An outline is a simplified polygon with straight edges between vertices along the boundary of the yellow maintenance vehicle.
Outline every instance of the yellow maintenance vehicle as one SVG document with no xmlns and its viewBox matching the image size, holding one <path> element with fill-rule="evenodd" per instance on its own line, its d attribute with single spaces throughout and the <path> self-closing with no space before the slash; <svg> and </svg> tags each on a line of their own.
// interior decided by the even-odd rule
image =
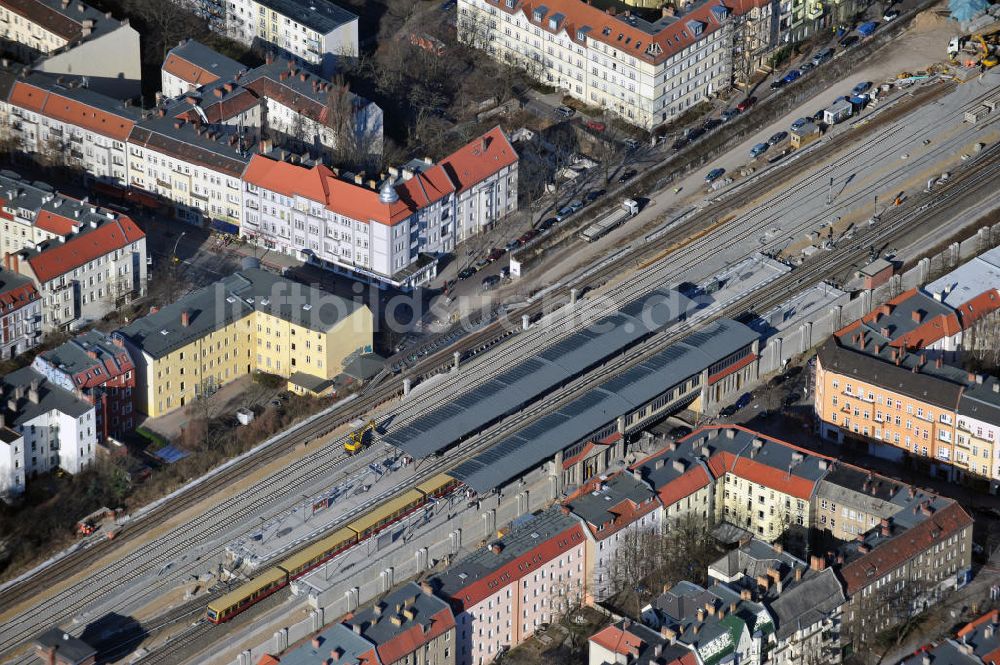
<svg viewBox="0 0 1000 665">
<path fill-rule="evenodd" d="M 352 432 L 344 445 L 345 452 L 352 455 L 358 453 L 366 447 L 366 435 L 376 429 L 376 423 L 371 420 L 368 423 Z M 370 436 L 367 440 L 370 441 Z"/>
<path fill-rule="evenodd" d="M 988 69 L 997 65 L 1000 61 L 996 52 L 998 43 L 1000 43 L 1000 31 L 959 36 L 952 38 L 948 47 L 948 54 L 951 61 L 966 67 L 981 66 Z"/>
</svg>

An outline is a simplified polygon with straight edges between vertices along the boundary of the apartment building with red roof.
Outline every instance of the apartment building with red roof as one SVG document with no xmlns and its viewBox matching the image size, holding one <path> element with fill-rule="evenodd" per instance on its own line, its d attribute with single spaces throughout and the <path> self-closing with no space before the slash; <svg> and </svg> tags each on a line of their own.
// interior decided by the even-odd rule
<svg viewBox="0 0 1000 665">
<path fill-rule="evenodd" d="M 649 129 L 674 118 L 706 97 L 730 89 L 733 75 L 733 33 L 737 25 L 752 9 L 768 6 L 762 0 L 735 3 L 705 2 L 678 5 L 653 22 L 627 12 L 621 15 L 580 0 L 459 0 L 458 38 L 504 62 L 532 64 L 526 68 L 541 81 L 591 105 L 605 108 L 632 124 Z M 485 30 L 481 26 L 492 24 L 497 27 Z"/>
<path fill-rule="evenodd" d="M 605 600 L 615 592 L 611 580 L 621 578 L 616 573 L 616 557 L 621 543 L 633 543 L 649 534 L 658 534 L 661 530 L 662 509 L 656 493 L 644 481 L 627 472 L 619 472 L 612 475 L 593 478 L 567 497 L 562 504 L 586 526 L 587 541 L 588 599 Z"/>
<path fill-rule="evenodd" d="M 342 622 L 357 635 L 373 644 L 380 665 L 408 665 L 415 662 L 424 665 L 453 665 L 456 661 L 456 625 L 452 611 L 447 603 L 434 595 L 429 585 L 418 585 L 411 582 L 390 592 L 373 605 L 357 611 L 347 616 Z"/>
<path fill-rule="evenodd" d="M 127 20 L 121 21 L 78 0 L 0 0 L 0 36 L 25 61 L 34 60 L 32 67 L 37 70 L 54 74 L 73 74 L 87 77 L 90 88 L 126 100 L 140 94 L 141 82 L 139 36 Z"/>
<path fill-rule="evenodd" d="M 103 441 L 110 437 L 120 439 L 134 430 L 135 423 L 133 391 L 136 385 L 135 366 L 120 337 L 109 336 L 96 330 L 92 330 L 76 337 L 55 348 L 44 352 L 35 358 L 32 365 L 35 370 L 57 385 L 69 391 L 74 391 L 96 407 L 95 417 L 98 440 Z"/>
<path fill-rule="evenodd" d="M 648 627 L 643 624 L 624 619 L 605 628 L 591 636 L 588 641 L 589 652 L 588 665 L 699 665 L 699 658 L 693 650 Z"/>
<path fill-rule="evenodd" d="M 513 648 L 532 635 L 541 624 L 550 622 L 584 598 L 586 590 L 586 536 L 584 527 L 579 520 L 556 505 L 519 523 L 506 534 L 429 579 L 428 583 L 437 595 L 450 603 L 456 622 L 456 665 L 483 665 L 491 662 L 506 647 Z"/>
<path fill-rule="evenodd" d="M 0 358 L 9 359 L 28 351 L 41 341 L 42 301 L 33 282 L 26 277 L 6 270 L 0 270 Z"/>
<path fill-rule="evenodd" d="M 99 318 L 134 298 L 145 294 L 147 286 L 147 256 L 145 235 L 130 217 L 80 202 L 66 202 L 57 210 L 72 226 L 71 232 L 4 256 L 5 268 L 32 279 L 43 301 L 42 330 L 64 330 Z"/>
<path fill-rule="evenodd" d="M 14 77 L 9 89 L 0 94 L 0 119 L 5 120 L 22 152 L 41 155 L 48 159 L 86 172 L 89 178 L 107 184 L 126 183 L 128 154 L 126 144 L 132 129 L 141 117 L 139 110 L 93 89 L 88 78 L 75 75 L 59 75 L 35 70 L 28 73 L 22 72 Z"/>
<path fill-rule="evenodd" d="M 439 163 L 412 161 L 401 170 L 390 168 L 388 177 L 380 182 L 365 179 L 363 174 L 339 176 L 323 165 L 306 166 L 254 155 L 243 178 L 245 218 L 239 232 L 270 249 L 298 256 L 322 266 L 357 277 L 408 289 L 425 283 L 436 275 L 436 256 L 454 251 L 459 242 L 499 221 L 516 207 L 517 156 L 501 129 L 497 127 Z"/>
</svg>

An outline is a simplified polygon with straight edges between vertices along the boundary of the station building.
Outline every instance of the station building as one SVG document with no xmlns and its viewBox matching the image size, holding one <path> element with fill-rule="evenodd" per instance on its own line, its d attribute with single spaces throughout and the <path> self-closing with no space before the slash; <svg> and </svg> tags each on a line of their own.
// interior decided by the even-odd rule
<svg viewBox="0 0 1000 665">
<path fill-rule="evenodd" d="M 359 351 L 372 351 L 373 319 L 368 307 L 277 276 L 259 269 L 242 270 L 152 313 L 115 332 L 129 351 L 136 368 L 137 408 L 153 418 L 173 410 L 213 392 L 225 384 L 256 371 L 276 374 L 289 379 L 289 389 L 300 394 L 320 394 L 328 392 L 348 357 Z"/>
</svg>

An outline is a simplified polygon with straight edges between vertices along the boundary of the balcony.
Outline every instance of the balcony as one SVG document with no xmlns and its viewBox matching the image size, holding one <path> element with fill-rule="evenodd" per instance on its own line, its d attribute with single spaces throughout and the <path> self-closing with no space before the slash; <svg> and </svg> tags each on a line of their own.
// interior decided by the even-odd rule
<svg viewBox="0 0 1000 665">
<path fill-rule="evenodd" d="M 163 188 L 168 189 L 172 189 L 172 185 L 170 182 L 164 181 L 159 178 L 156 178 L 155 181 L 157 185 Z"/>
<path fill-rule="evenodd" d="M 190 193 L 190 197 L 201 200 L 207 203 L 209 200 L 208 194 L 201 193 L 193 190 Z"/>
</svg>

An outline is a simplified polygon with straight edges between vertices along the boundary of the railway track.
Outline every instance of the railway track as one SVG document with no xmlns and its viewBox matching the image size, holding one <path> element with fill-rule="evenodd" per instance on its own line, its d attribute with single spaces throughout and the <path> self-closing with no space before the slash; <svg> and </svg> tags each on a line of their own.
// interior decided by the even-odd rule
<svg viewBox="0 0 1000 665">
<path fill-rule="evenodd" d="M 840 252 L 827 253 L 797 269 L 780 277 L 749 296 L 724 308 L 705 320 L 723 317 L 734 317 L 752 310 L 764 310 L 783 302 L 791 293 L 811 287 L 833 272 L 847 268 L 866 254 L 866 244 L 890 241 L 909 228 L 930 210 L 945 210 L 956 199 L 974 197 L 980 193 L 994 193 L 996 188 L 995 181 L 964 178 L 953 181 L 919 204 L 887 214 L 879 227 L 869 229 L 857 240 L 856 247 Z M 626 356 L 575 382 L 557 395 L 513 419 L 505 420 L 469 449 L 462 452 L 462 458 L 493 445 L 499 439 L 529 424 L 616 373 L 624 371 L 650 354 L 680 340 L 702 321 L 694 321 L 658 335 L 632 349 Z M 211 630 L 211 624 L 204 622 L 179 636 L 180 643 L 189 648 L 207 637 Z M 996 169 L 1000 160 L 1000 149 L 983 154 L 975 165 L 979 170 Z M 458 462 L 448 461 L 427 470 L 427 476 L 454 466 Z M 183 662 L 185 658 L 149 661 L 145 658 L 138 662 Z M 171 640 L 171 654 L 177 645 Z M 704 258 L 699 252 L 697 259 Z M 287 597 L 287 591 L 280 595 Z"/>
<path fill-rule="evenodd" d="M 280 457 L 291 447 L 325 434 L 344 423 L 397 395 L 401 389 L 393 382 L 344 406 L 340 409 L 281 436 L 279 441 L 250 458 L 243 464 L 225 471 L 179 496 L 176 500 L 151 510 L 142 520 L 126 529 L 123 540 L 96 546 L 73 555 L 53 565 L 63 567 L 46 569 L 43 580 L 28 580 L 14 587 L 17 593 L 2 593 L 7 609 L 17 598 L 53 584 L 55 579 L 63 579 L 78 569 L 81 560 L 109 553 L 117 543 L 137 539 L 151 528 L 204 498 L 218 493 L 219 488 Z M 462 346 L 466 353 L 476 356 L 461 378 L 467 379 L 470 371 L 482 376 L 492 375 L 499 367 L 507 366 L 530 351 L 529 340 L 548 335 L 547 327 L 538 326 L 517 335 L 525 337 L 525 343 L 517 345 L 524 353 L 505 353 L 503 360 L 485 359 L 478 355 L 479 350 L 513 333 L 496 324 L 480 330 L 463 341 Z M 630 288 L 618 288 L 608 300 L 611 305 L 620 305 L 632 296 L 664 283 L 667 278 L 665 271 L 651 271 L 645 278 L 632 283 Z M 325 466 L 325 472 L 330 473 L 329 463 L 343 464 L 345 460 L 337 454 L 337 446 L 329 446 L 326 453 L 314 453 L 289 466 L 285 478 L 292 477 L 309 466 L 319 463 Z M 732 198 L 727 207 L 732 208 L 755 198 L 771 188 L 783 170 L 779 167 L 745 188 Z M 663 242 L 681 243 L 691 229 L 710 220 L 709 213 L 702 212 L 664 236 Z M 636 261 L 635 255 L 630 255 L 625 261 L 613 263 L 589 275 L 585 284 L 598 284 L 621 271 L 623 263 Z M 451 364 L 451 349 L 445 349 L 424 359 L 420 367 L 432 372 L 441 364 Z M 79 603 L 66 603 L 60 614 L 71 615 L 86 605 L 114 590 L 106 587 L 115 585 L 105 585 L 105 593 L 98 590 Z M 172 547 L 160 548 L 157 553 L 159 561 L 167 561 L 189 545 L 189 539 L 175 539 Z M 12 635 L 4 635 L 2 647 L 5 651 L 30 636 L 34 630 L 24 630 Z M 150 563 L 138 556 L 132 559 L 126 558 L 116 564 L 119 569 L 135 565 L 150 567 Z M 228 507 L 235 513 L 242 515 L 267 503 L 266 499 L 261 502 Z M 535 314 L 541 311 L 542 303 L 535 303 L 521 312 Z M 428 407 L 424 399 L 409 411 L 424 412 Z M 284 492 L 294 493 L 294 489 L 307 483 L 283 485 Z M 747 234 L 760 231 L 756 225 L 743 223 Z M 606 312 L 597 306 L 592 308 L 594 318 Z M 213 533 L 204 531 L 193 536 L 203 539 Z M 396 426 L 406 421 L 398 418 L 392 424 Z M 719 241 L 713 237 L 704 241 L 715 244 Z M 697 261 L 686 261 L 687 266 L 697 265 Z M 52 609 L 51 604 L 33 609 Z M 57 602 L 69 600 L 56 595 Z M 672 272 L 678 266 L 675 261 L 671 266 Z M 314 474 L 309 474 L 308 483 L 314 479 Z M 124 582 L 143 575 L 135 574 Z M 804 168 L 801 160 L 795 167 Z M 656 248 L 650 248 L 644 255 L 652 252 Z M 802 275 L 801 269 L 792 273 Z M 557 321 L 566 317 L 556 316 Z M 686 252 L 692 248 L 683 246 Z"/>
</svg>

